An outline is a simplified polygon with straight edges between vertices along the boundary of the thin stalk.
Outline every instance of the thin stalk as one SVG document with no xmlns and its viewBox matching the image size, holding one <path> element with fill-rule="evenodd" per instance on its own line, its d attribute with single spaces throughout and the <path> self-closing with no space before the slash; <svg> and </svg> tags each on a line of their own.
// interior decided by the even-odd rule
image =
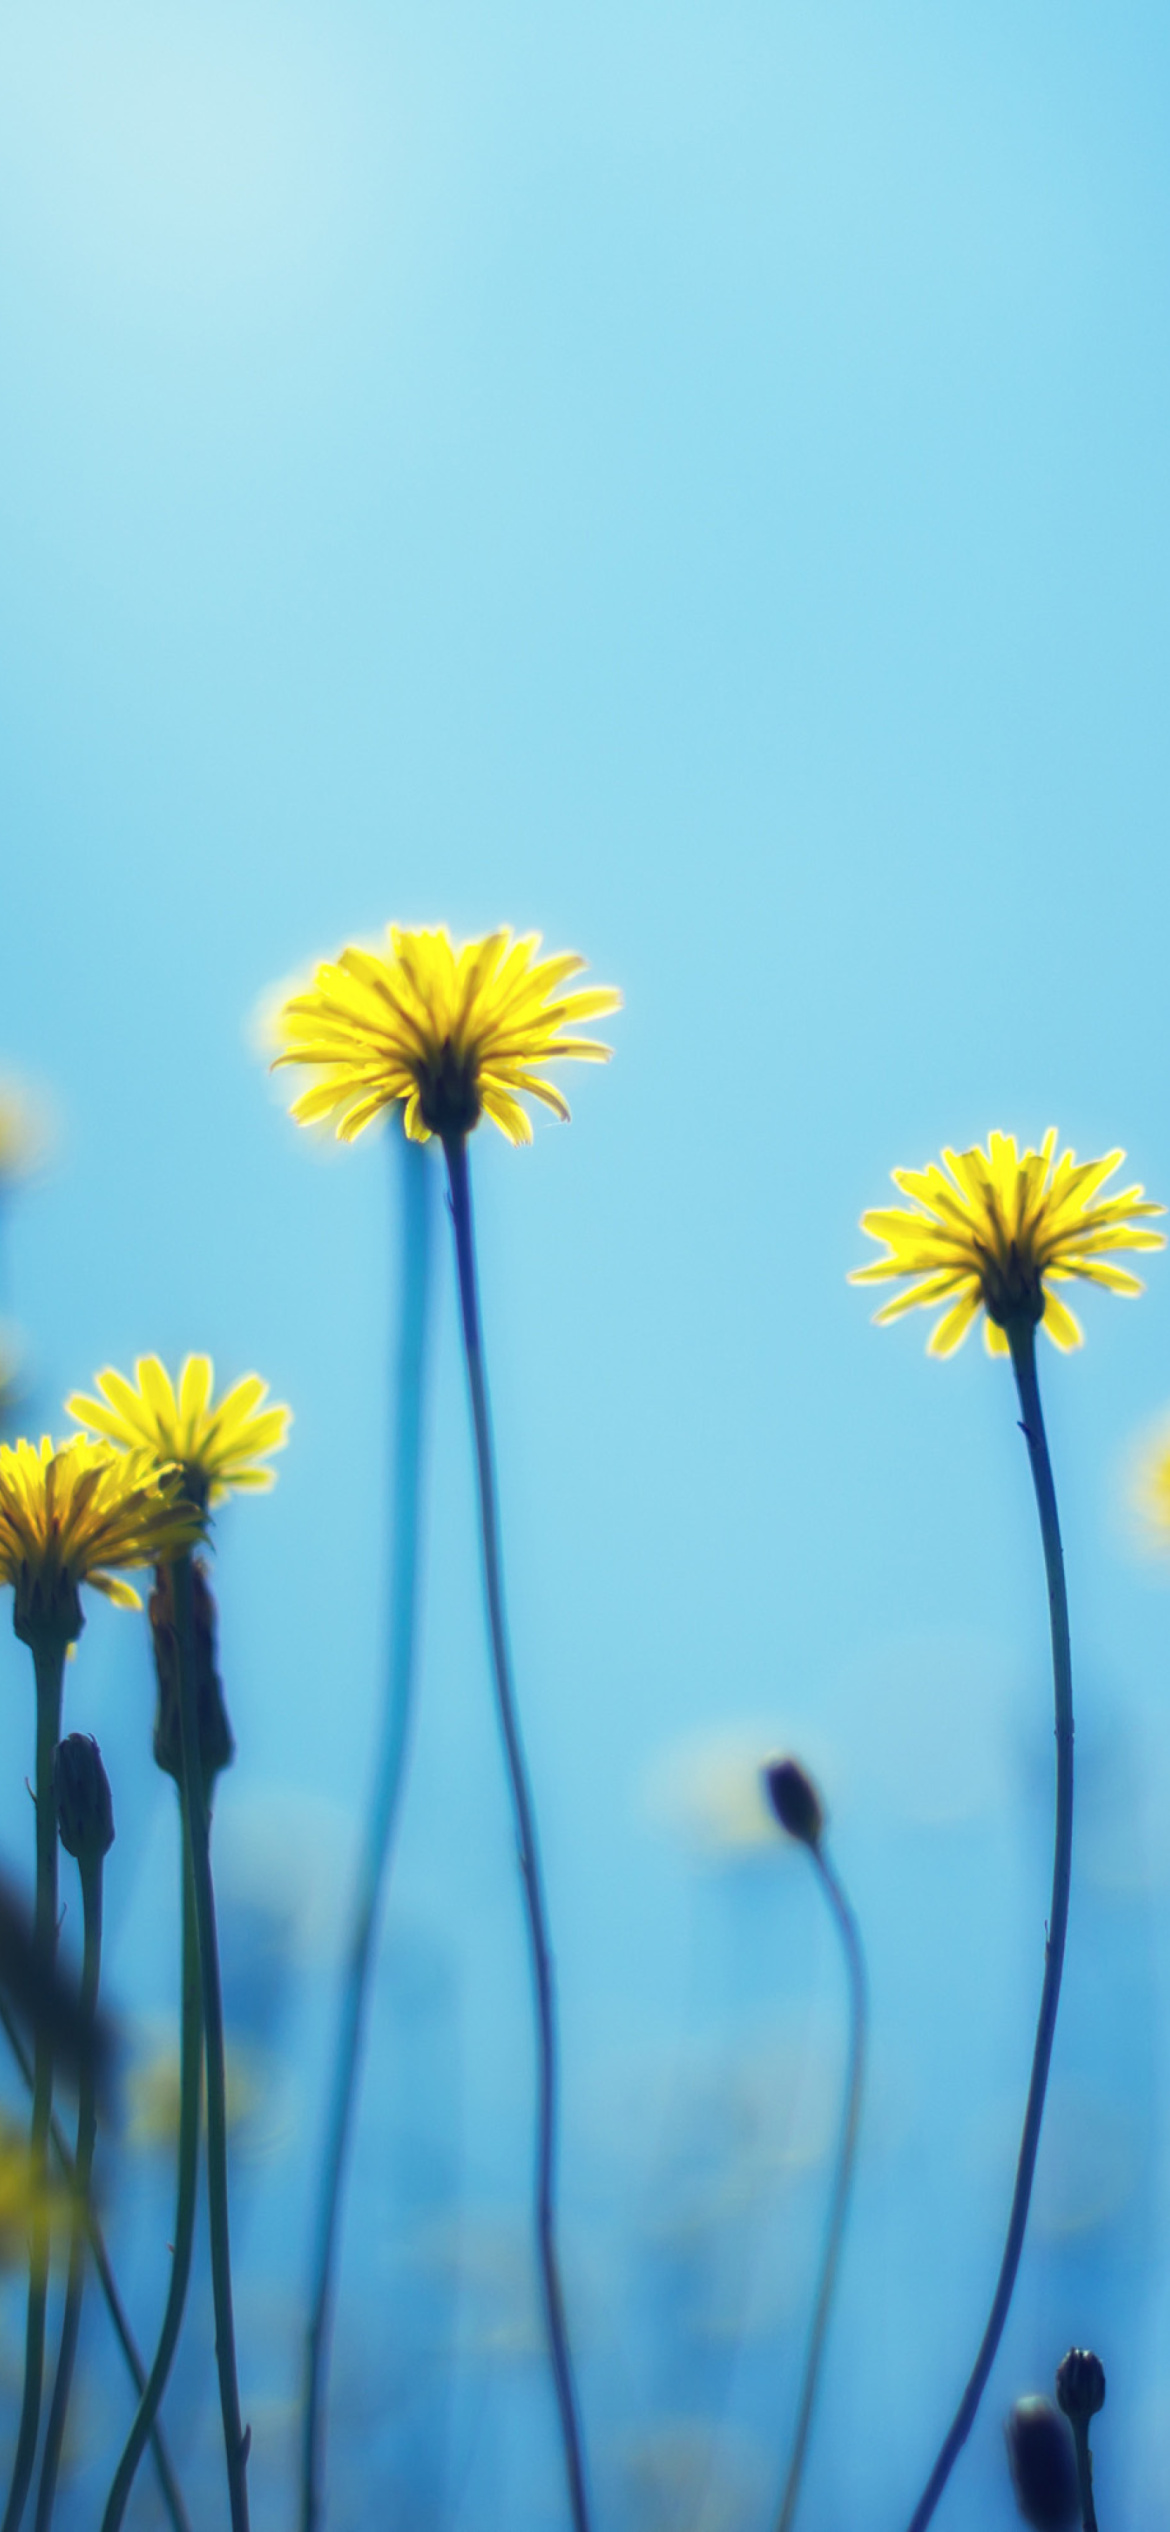
<svg viewBox="0 0 1170 2532">
<path fill-rule="evenodd" d="M 796 2514 L 823 2353 L 846 2222 L 860 2122 L 866 2045 L 867 2003 L 865 1966 L 858 1926 L 842 1886 L 821 1842 L 808 1845 L 808 1852 L 819 1877 L 841 1940 L 848 1978 L 850 2027 L 847 2081 L 834 2182 L 826 2228 L 819 2285 L 811 2323 L 788 2472 L 777 2519 L 777 2532 L 790 2532 Z"/>
<path fill-rule="evenodd" d="M 86 2227 L 95 2269 L 111 2322 L 139 2398 L 147 2383 L 146 2371 L 121 2299 L 98 2214 L 91 2198 L 85 2210 Z M 151 2434 L 152 2453 L 163 2496 L 175 2532 L 191 2532 L 181 2495 L 175 2480 L 160 2427 L 156 2425 Z M 0 1994 L 0 2028 L 4 2033 L 23 2081 L 31 2094 L 33 2079 L 32 2063 L 6 2001 Z M 75 2160 L 55 2113 L 50 2120 L 50 2138 L 57 2163 L 69 2189 L 74 2188 Z"/>
<path fill-rule="evenodd" d="M 1053 1878 L 1042 1991 L 1015 2183 L 1001 2266 L 988 2321 L 967 2386 L 922 2497 L 911 2520 L 910 2532 L 924 2532 L 972 2425 L 995 2358 L 1010 2306 L 1023 2246 L 1041 2130 L 1059 2000 L 1068 1922 L 1072 1862 L 1074 1728 L 1067 1596 L 1056 1500 L 1036 1374 L 1034 1326 L 1029 1322 L 1013 1321 L 1007 1329 L 1041 1530 L 1049 1603 L 1055 1700 L 1056 1804 Z"/>
<path fill-rule="evenodd" d="M 1089 2438 L 1089 2421 L 1085 2416 L 1070 2419 L 1074 2441 L 1082 2525 L 1082 2532 L 1098 2532 L 1093 2487 L 1092 2459 Z"/>
<path fill-rule="evenodd" d="M 178 2341 L 189 2283 L 197 2203 L 202 2065 L 202 2004 L 193 1876 L 186 1820 L 182 1821 L 182 1888 L 180 2074 L 180 2104 L 175 2225 L 170 2282 L 157 2346 L 149 2375 L 139 2379 L 140 2401 L 107 2501 L 100 2532 L 116 2532 L 122 2522 L 130 2491 L 148 2440 L 155 2438 L 157 2417 Z M 161 2477 L 165 2460 L 156 2440 L 155 2450 Z"/>
<path fill-rule="evenodd" d="M 381 1741 L 349 1933 L 316 2220 L 302 2397 L 301 2532 L 315 2532 L 322 2505 L 324 2416 L 333 2310 L 339 2217 L 355 2107 L 376 1932 L 392 1854 L 413 1719 L 419 1560 L 419 1507 L 430 1267 L 431 1215 L 428 1151 L 398 1131 L 403 1193 L 390 1567 L 388 1680 Z"/>
<path fill-rule="evenodd" d="M 559 2418 L 571 2516 L 576 2532 L 589 2532 L 589 2513 L 577 2403 L 555 2235 L 555 2175 L 558 2095 L 558 2064 L 553 1973 L 534 1811 L 515 1704 L 504 1605 L 496 1478 L 481 1331 L 466 1137 L 454 1132 L 445 1141 L 478 1481 L 485 1590 L 497 1704 L 510 1787 L 529 1934 L 538 2045 L 538 2090 L 535 2180 L 535 2221 L 547 2340 Z"/>
<path fill-rule="evenodd" d="M 35 2520 L 36 2532 L 49 2532 L 53 2510 L 78 2339 L 85 2279 L 87 2228 L 97 2130 L 96 2072 L 93 2049 L 83 2050 L 78 2082 L 77 2130 L 68 2272 L 55 2380 L 46 2430 Z M 79 1858 L 83 1913 L 83 1955 L 79 2002 L 83 2023 L 90 2032 L 95 2025 L 100 1974 L 103 1901 L 103 1856 L 92 1849 Z"/>
<path fill-rule="evenodd" d="M 37 2201 L 32 2218 L 23 2395 L 13 2469 L 2 2532 L 16 2532 L 24 2511 L 36 2456 L 42 2387 L 49 2261 L 49 2231 L 44 2195 L 53 2082 L 52 2042 L 39 2015 L 34 2032 L 34 2073 L 30 2146 Z M 56 1957 L 58 1921 L 58 1833 L 52 1769 L 54 1752 L 59 1739 L 66 1643 L 57 1636 L 32 1639 L 37 1709 L 35 1780 L 36 1875 L 33 1941 L 47 1976 Z"/>
<path fill-rule="evenodd" d="M 199 1961 L 206 2074 L 208 2203 L 216 2354 L 223 2425 L 232 2532 L 249 2532 L 246 2468 L 251 2434 L 241 2426 L 230 2261 L 224 2028 L 214 1893 L 211 1867 L 209 1791 L 200 1756 L 194 1628 L 192 1560 L 189 1552 L 172 1566 L 179 1693 L 182 1776 L 180 1795 L 190 1850 Z"/>
</svg>

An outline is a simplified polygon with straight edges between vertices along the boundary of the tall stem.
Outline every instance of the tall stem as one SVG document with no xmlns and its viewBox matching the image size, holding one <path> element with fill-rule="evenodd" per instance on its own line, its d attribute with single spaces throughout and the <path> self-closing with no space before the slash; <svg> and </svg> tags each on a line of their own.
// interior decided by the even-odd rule
<svg viewBox="0 0 1170 2532">
<path fill-rule="evenodd" d="M 820 2280 L 810 2330 L 788 2472 L 777 2520 L 777 2532 L 790 2532 L 795 2519 L 850 2196 L 860 2120 L 866 2041 L 867 2003 L 865 1967 L 858 1925 L 837 1875 L 820 1842 L 808 1847 L 838 1930 L 845 1956 L 849 1993 L 850 2038 L 846 2090 L 835 2175 L 824 2242 Z"/>
<path fill-rule="evenodd" d="M 120 2296 L 99 2217 L 91 2200 L 86 2212 L 86 2229 L 100 2287 L 136 2393 L 140 2398 L 146 2386 L 147 2375 Z M 156 2423 L 151 2436 L 153 2454 L 161 2490 L 175 2532 L 190 2532 L 183 2501 L 172 2471 L 161 2430 Z M 22 2079 L 31 2094 L 34 2068 L 7 2003 L 0 1994 L 0 2023 Z M 50 2122 L 50 2136 L 57 2164 L 68 2187 L 74 2186 L 74 2158 L 55 2113 Z"/>
<path fill-rule="evenodd" d="M 302 2399 L 301 2532 L 316 2532 L 322 2501 L 324 2416 L 334 2292 L 339 2216 L 355 2107 L 375 1937 L 398 1816 L 413 1717 L 419 1561 L 419 1509 L 430 1264 L 431 1212 L 428 1151 L 397 1129 L 403 1199 L 391 1536 L 388 1675 L 381 1741 L 350 1927 L 316 2221 Z"/>
<path fill-rule="evenodd" d="M 78 2081 L 77 2136 L 68 2274 L 56 2373 L 45 2438 L 35 2520 L 36 2532 L 47 2532 L 51 2522 L 78 2339 L 85 2278 L 87 2227 L 97 2129 L 96 2074 L 93 2048 L 83 2050 Z M 102 1930 L 103 1856 L 94 1850 L 79 1858 L 83 1911 L 83 1957 L 79 2002 L 84 2028 L 91 2034 L 95 2026 L 100 1973 Z"/>
<path fill-rule="evenodd" d="M 49 2257 L 49 2236 L 44 2187 L 52 2103 L 53 2071 L 52 2042 L 43 2017 L 38 2016 L 34 2036 L 34 2075 L 31 2132 L 32 2177 L 36 2195 L 31 2230 L 24 2383 L 16 2449 L 2 2532 L 16 2532 L 24 2511 L 35 2460 L 42 2388 Z M 37 1708 L 35 1776 L 36 1868 L 34 1944 L 47 1979 L 56 1957 L 58 1904 L 58 1836 L 52 1772 L 53 1755 L 59 1739 L 66 1644 L 61 1637 L 39 1636 L 32 1639 Z"/>
<path fill-rule="evenodd" d="M 589 2512 L 575 2387 L 555 2237 L 555 2182 L 558 2070 L 553 1972 L 534 1812 L 515 1705 L 504 1606 L 496 1480 L 481 1331 L 466 1138 L 454 1132 L 444 1142 L 449 1180 L 478 1481 L 485 1590 L 498 1713 L 509 1779 L 529 1932 L 538 2046 L 538 2104 L 535 2182 L 535 2219 L 547 2339 L 559 2417 L 571 2515 L 576 2532 L 589 2532 Z"/>
<path fill-rule="evenodd" d="M 246 2472 L 250 2435 L 242 2427 L 238 2387 L 230 2260 L 224 2031 L 215 1905 L 211 1866 L 209 1789 L 202 1764 L 199 1737 L 191 1555 L 187 1552 L 172 1567 L 178 1673 L 182 1770 L 181 1797 L 190 1848 L 199 1959 L 206 2072 L 208 2201 L 216 2353 L 224 2437 L 232 2532 L 249 2532 Z"/>
<path fill-rule="evenodd" d="M 182 1820 L 182 1980 L 180 2046 L 180 2105 L 176 2208 L 171 2275 L 158 2342 L 149 2375 L 140 2385 L 140 2403 L 107 2500 L 100 2532 L 117 2532 L 146 2443 L 155 2433 L 157 2416 L 178 2341 L 189 2282 L 197 2202 L 202 2066 L 202 2008 L 200 1970 L 190 1841 L 185 1816 Z"/>
<path fill-rule="evenodd" d="M 921 2532 L 929 2522 L 956 2459 L 970 2431 L 995 2357 L 1011 2303 L 1023 2245 L 1041 2129 L 1057 2015 L 1068 1924 L 1073 1831 L 1073 1710 L 1067 1597 L 1057 1507 L 1036 1375 L 1034 1326 L 1017 1320 L 1007 1330 L 1040 1521 L 1049 1603 L 1055 1700 L 1056 1806 L 1053 1882 L 1041 1999 L 1017 2170 L 1002 2261 L 989 2318 L 967 2386 L 922 2498 L 911 2520 L 910 2532 Z"/>
<path fill-rule="evenodd" d="M 1082 2532 L 1099 2532 L 1094 2499 L 1092 2460 L 1089 2437 L 1089 2423 L 1087 2417 L 1079 2416 L 1070 2421 L 1073 2433 L 1082 2521 Z"/>
</svg>

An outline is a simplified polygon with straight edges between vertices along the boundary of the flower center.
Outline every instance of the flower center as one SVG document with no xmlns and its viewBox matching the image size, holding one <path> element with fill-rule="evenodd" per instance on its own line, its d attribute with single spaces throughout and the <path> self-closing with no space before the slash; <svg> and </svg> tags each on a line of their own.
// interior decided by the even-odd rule
<svg viewBox="0 0 1170 2532">
<path fill-rule="evenodd" d="M 979 1243 L 981 1293 L 988 1316 L 999 1326 L 1006 1327 L 1015 1319 L 1038 1324 L 1044 1314 L 1044 1297 L 1040 1271 L 1030 1247 L 1021 1248 L 1014 1238 L 1007 1242 L 1005 1254 L 991 1254 Z"/>
<path fill-rule="evenodd" d="M 423 1122 L 431 1132 L 441 1136 L 467 1133 L 478 1123 L 482 1108 L 478 1085 L 478 1058 L 472 1049 L 459 1050 L 447 1035 L 437 1053 L 420 1064 L 418 1076 L 419 1107 Z"/>
</svg>

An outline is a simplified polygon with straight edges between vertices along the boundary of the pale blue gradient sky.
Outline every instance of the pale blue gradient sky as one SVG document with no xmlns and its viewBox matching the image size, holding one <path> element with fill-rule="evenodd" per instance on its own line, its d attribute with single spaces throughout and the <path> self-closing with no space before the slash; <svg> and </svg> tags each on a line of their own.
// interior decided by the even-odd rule
<svg viewBox="0 0 1170 2532">
<path fill-rule="evenodd" d="M 378 1694 L 388 1204 L 384 1150 L 316 1159 L 285 1123 L 246 1038 L 249 1010 L 271 980 L 394 916 L 540 928 L 625 991 L 612 1071 L 569 1084 L 576 1116 L 518 1156 L 482 1135 L 475 1162 L 518 1670 L 557 1911 L 570 2075 L 612 2106 L 622 2068 L 684 2029 L 686 1927 L 714 1901 L 648 1805 L 647 1784 L 685 1736 L 799 1728 L 822 1769 L 870 1935 L 884 2073 L 860 2234 L 912 2380 L 884 2462 L 822 2447 L 808 2520 L 878 2485 L 905 2504 L 974 2331 L 988 2251 L 943 2254 L 966 2102 L 1018 2098 L 1039 1968 L 1047 1702 L 1038 1548 L 1006 1374 L 972 1347 L 950 1368 L 924 1362 L 921 1325 L 878 1336 L 844 1277 L 889 1167 L 1001 1126 L 1127 1150 L 1154 1194 L 1170 1194 L 1167 798 L 1169 26 L 1154 6 L 660 5 L 63 7 L 10 8 L 0 38 L 0 777 L 5 844 L 2 1057 L 52 1086 L 64 1121 L 56 1163 L 13 1218 L 12 1305 L 34 1338 L 39 1416 L 102 1361 L 209 1346 L 225 1376 L 258 1366 L 298 1416 L 276 1496 L 223 1518 L 220 1576 L 240 1758 L 222 1821 L 276 1784 L 355 1804 Z M 423 1728 L 402 1870 L 402 1908 L 446 1941 L 468 1990 L 467 2100 L 497 2100 L 522 1998 L 506 1827 L 486 1699 L 460 1376 L 449 1287 L 439 1329 Z M 1170 1787 L 1170 1599 L 1129 1552 L 1118 1489 L 1132 1433 L 1170 1403 L 1170 1273 L 1155 1259 L 1141 1308 L 1090 1301 L 1085 1355 L 1043 1366 L 1068 1537 L 1086 1769 L 1122 1749 L 1138 1791 Z M 1050 2343 L 1132 2306 L 1124 2238 L 1106 2227 L 1076 2293 L 1040 2262 L 950 2521 L 1006 2520 L 996 2417 Z M 1170 2455 L 1145 2416 L 1167 2354 L 1164 2233 L 1101 2467 L 1120 2518 L 1165 2495 Z M 74 1717 L 118 1747 L 144 1821 L 163 1799 L 131 1757 L 149 1702 L 126 1712 L 126 1629 L 95 1621 L 76 1672 Z M 1170 1925 L 1156 1806 L 1134 1908 L 1150 1972 L 1127 2033 L 1163 2011 Z M 1084 1954 L 1065 2011 L 1066 2067 L 1101 2071 L 1100 2004 L 1125 1986 Z M 1113 2024 L 1105 2054 L 1143 2136 L 1165 2125 L 1160 2048 L 1131 2070 Z M 567 2194 L 588 2195 L 594 2132 L 570 2098 Z M 142 1893 L 129 1832 L 114 1859 L 128 1951 Z M 27 1764 L 22 1657 L 10 1647 L 12 1767 Z M 1166 2175 L 1146 2168 L 1129 2196 L 1148 2238 Z M 28 1838 L 17 1796 L 1 1804 L 10 1852 Z M 981 1983 L 967 2017 L 949 1944 Z M 861 2400 L 855 2352 L 832 2396 Z"/>
</svg>

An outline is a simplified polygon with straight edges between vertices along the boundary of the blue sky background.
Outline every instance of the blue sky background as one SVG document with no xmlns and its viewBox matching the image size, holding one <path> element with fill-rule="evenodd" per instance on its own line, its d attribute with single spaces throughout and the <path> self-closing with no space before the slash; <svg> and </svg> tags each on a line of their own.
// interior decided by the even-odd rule
<svg viewBox="0 0 1170 2532">
<path fill-rule="evenodd" d="M 329 1947 L 379 1699 L 393 1191 L 378 1138 L 330 1160 L 291 1129 L 249 1040 L 249 1014 L 272 981 L 394 918 L 539 929 L 624 990 L 613 1069 L 570 1082 L 575 1120 L 518 1155 L 483 1133 L 474 1163 L 517 1661 L 558 1934 L 567 2074 L 564 2196 L 599 2483 L 610 2521 L 720 2530 L 766 2519 L 791 2391 L 825 2165 L 782 2162 L 767 2105 L 839 2059 L 837 1965 L 796 1859 L 745 1854 L 755 1749 L 793 1735 L 821 1771 L 870 1945 L 876 2028 L 871 2118 L 807 2527 L 907 2513 L 983 2321 L 1042 1960 L 1050 1741 L 1039 1547 L 1007 1374 L 972 1345 L 949 1367 L 924 1361 L 922 1324 L 879 1335 L 844 1278 L 889 1168 L 1003 1128 L 1127 1152 L 1153 1194 L 1170 1195 L 1166 442 L 1169 27 L 1153 6 L 562 5 L 13 7 L 9 9 L 0 38 L 0 765 L 5 843 L 2 1058 L 55 1098 L 58 1146 L 9 1225 L 9 1308 L 29 1333 L 36 1422 L 101 1363 L 208 1347 L 224 1378 L 258 1367 L 297 1416 L 276 1495 L 221 1520 L 224 1659 L 241 1755 L 219 1805 L 225 1879 L 245 1893 L 282 1874 L 300 1945 L 282 2024 L 288 2118 L 248 2183 L 253 2368 L 273 2522 L 283 2521 L 297 2224 L 328 2029 Z M 370 2072 L 399 2161 L 367 2121 L 357 2177 L 379 2217 L 353 2226 L 337 2373 L 352 2487 L 338 2464 L 338 2532 L 382 2470 L 417 2487 L 419 2519 L 467 2522 L 561 2520 L 539 2369 L 524 2349 L 482 2406 L 469 2244 L 522 2270 L 528 2076 L 522 1941 L 484 1663 L 461 1371 L 446 1255 L 436 1341 L 423 1715 Z M 1098 2338 L 1112 2375 L 1098 2473 L 1110 2515 L 1137 2522 L 1170 2495 L 1164 2041 L 1170 1912 L 1170 1598 L 1132 1548 L 1123 1497 L 1133 1437 L 1170 1405 L 1170 1277 L 1156 1258 L 1139 1307 L 1090 1300 L 1085 1354 L 1042 1364 L 1070 1558 L 1085 1809 L 1047 2188 L 1005 2354 L 945 2522 L 1011 2521 L 998 2419 L 1074 2339 Z M 111 1970 L 127 2008 L 169 1995 L 170 1795 L 149 1770 L 147 1658 L 133 1625 L 95 1614 L 71 1684 L 72 1713 L 119 1768 Z M 438 2351 L 405 2446 L 375 2458 L 385 2395 L 362 2312 L 422 2309 L 404 2241 L 426 2194 L 463 2245 L 428 2325 Z M 14 1644 L 5 1673 L 5 1851 L 25 1854 L 32 1706 Z M 701 2286 L 670 2267 L 709 2162 Z M 706 2514 L 697 2509 L 692 2434 L 714 2439 Z M 444 2151 L 420 2179 L 409 2106 Z M 735 2127 L 748 2086 L 759 2171 Z"/>
</svg>

